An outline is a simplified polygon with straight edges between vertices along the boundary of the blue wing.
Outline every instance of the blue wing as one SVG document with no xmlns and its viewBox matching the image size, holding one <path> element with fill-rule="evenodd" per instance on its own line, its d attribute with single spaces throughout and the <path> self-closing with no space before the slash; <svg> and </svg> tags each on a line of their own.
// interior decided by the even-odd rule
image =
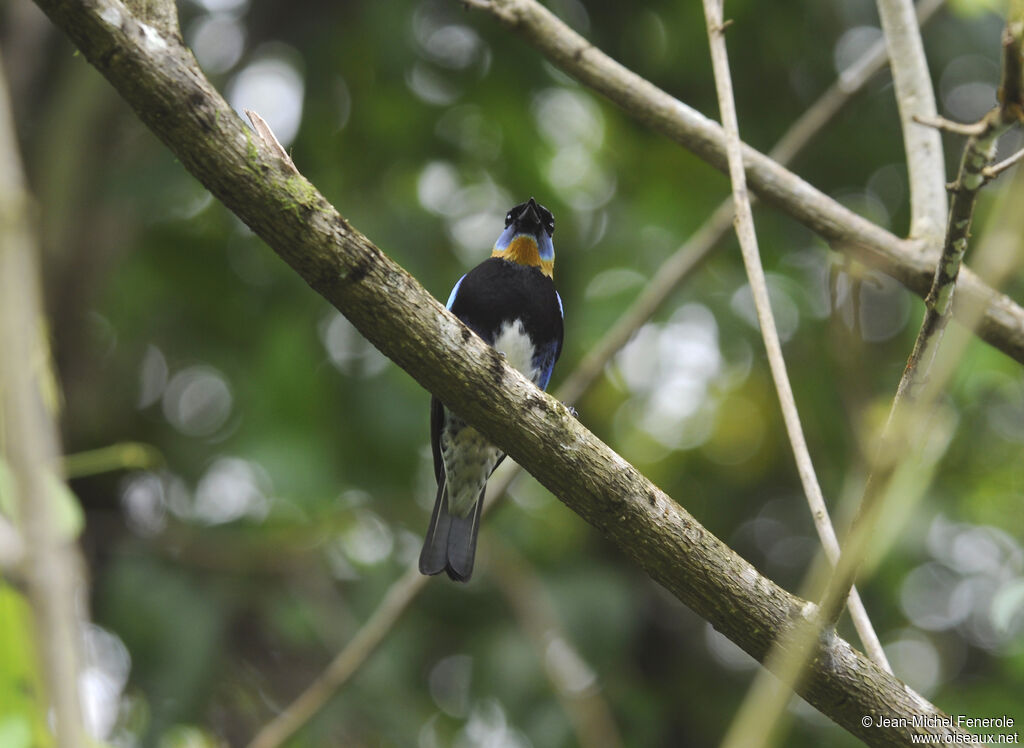
<svg viewBox="0 0 1024 748">
<path fill-rule="evenodd" d="M 560 354 L 562 345 L 561 330 L 559 330 L 558 339 L 536 347 L 533 359 L 534 368 L 538 370 L 537 386 L 545 391 L 552 375 L 554 366 Z M 561 297 L 556 290 L 555 293 L 560 315 L 564 321 L 564 309 Z"/>
<path fill-rule="evenodd" d="M 558 355 L 558 341 L 553 341 L 548 344 L 537 346 L 533 356 L 533 362 L 534 368 L 538 370 L 538 376 L 535 384 L 545 391 L 552 375 L 554 366 Z"/>
<path fill-rule="evenodd" d="M 453 288 L 450 294 L 446 303 L 446 308 L 451 309 L 453 304 L 455 300 L 459 289 L 466 276 L 465 273 L 457 282 Z M 559 301 L 560 307 L 562 303 Z"/>
</svg>

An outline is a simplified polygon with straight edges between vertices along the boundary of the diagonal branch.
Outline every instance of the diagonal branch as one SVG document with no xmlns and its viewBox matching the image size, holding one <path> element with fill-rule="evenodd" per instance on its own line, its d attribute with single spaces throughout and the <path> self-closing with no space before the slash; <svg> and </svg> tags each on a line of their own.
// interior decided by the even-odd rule
<svg viewBox="0 0 1024 748">
<path fill-rule="evenodd" d="M 371 616 L 359 629 L 356 634 L 318 677 L 303 691 L 301 695 L 274 719 L 262 727 L 249 744 L 249 748 L 271 748 L 280 745 L 318 712 L 340 685 L 346 681 L 359 667 L 371 651 L 376 648 L 415 597 L 426 585 L 429 578 L 420 574 L 417 566 L 413 565 L 394 583 L 390 586 L 384 598 Z"/>
<path fill-rule="evenodd" d="M 461 0 L 465 5 L 487 11 L 526 40 L 562 70 L 603 95 L 644 124 L 674 140 L 720 170 L 726 167 L 724 136 L 719 125 L 608 57 L 534 0 Z M 886 273 L 923 298 L 930 288 L 935 263 L 918 241 L 900 239 L 844 207 L 757 150 L 744 145 L 743 154 L 748 183 L 754 192 L 825 239 L 834 249 L 851 254 L 869 266 Z M 966 267 L 960 275 L 962 302 L 983 307 L 984 315 L 976 330 L 979 337 L 1024 364 L 1024 308 L 986 285 Z M 959 304 L 954 307 L 954 315 L 959 315 Z"/>
<path fill-rule="evenodd" d="M 414 279 L 344 220 L 307 180 L 295 174 L 249 131 L 206 79 L 178 36 L 153 35 L 116 0 L 94 0 L 88 5 L 68 0 L 37 0 L 52 21 L 73 39 L 85 57 L 109 79 L 141 118 L 170 148 L 182 164 L 275 250 L 309 285 L 339 309 L 372 343 L 536 477 L 564 503 L 607 536 L 652 577 L 754 657 L 762 660 L 776 639 L 801 619 L 807 604 L 764 577 L 583 426 L 562 405 L 533 386 L 427 293 Z M 804 699 L 873 746 L 906 743 L 911 733 L 952 734 L 941 711 L 873 664 L 839 637 L 816 641 L 816 656 L 799 691 Z M 868 728 L 861 723 L 864 714 L 893 715 L 892 725 Z"/>
</svg>

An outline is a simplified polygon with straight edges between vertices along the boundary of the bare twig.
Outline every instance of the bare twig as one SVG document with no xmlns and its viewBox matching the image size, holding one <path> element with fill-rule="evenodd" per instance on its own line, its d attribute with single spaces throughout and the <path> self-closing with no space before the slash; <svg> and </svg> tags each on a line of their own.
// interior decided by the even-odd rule
<svg viewBox="0 0 1024 748">
<path fill-rule="evenodd" d="M 55 500 L 59 447 L 54 418 L 56 395 L 40 301 L 37 243 L 31 224 L 31 203 L 24 182 L 3 70 L 0 65 L 0 274 L 0 423 L 0 444 L 14 480 L 14 490 L 24 550 L 23 565 L 37 633 L 36 644 L 52 710 L 56 743 L 62 748 L 75 748 L 86 745 L 78 687 L 79 664 L 77 598 L 82 591 L 73 537 L 60 525 Z"/>
<path fill-rule="evenodd" d="M 1024 156 L 1024 147 L 1012 155 L 1002 161 L 990 166 L 985 167 L 981 172 L 987 181 L 991 181 L 1010 168 L 1018 163 Z"/>
<path fill-rule="evenodd" d="M 938 115 L 929 116 L 915 115 L 911 118 L 914 122 L 920 125 L 953 134 L 965 136 L 975 136 L 981 134 L 985 128 L 984 124 L 980 122 L 968 123 L 962 123 L 950 120 Z"/>
<path fill-rule="evenodd" d="M 840 555 L 839 545 L 804 436 L 773 315 L 757 242 L 750 203 L 747 195 L 740 140 L 724 39 L 720 33 L 721 17 L 721 4 L 719 0 L 703 0 L 720 107 L 726 137 L 737 222 L 737 232 L 764 342 L 784 421 L 805 495 L 819 536 L 831 563 L 835 565 Z M 877 664 L 891 672 L 890 667 L 858 594 L 854 589 L 848 596 L 852 599 L 851 612 L 859 634 Z"/>
<path fill-rule="evenodd" d="M 930 249 L 938 248 L 946 221 L 947 199 L 944 189 L 945 167 L 941 140 L 938 131 L 912 126 L 916 117 L 931 118 L 937 114 L 933 88 L 912 0 L 877 0 L 877 6 L 888 48 L 897 106 L 900 114 L 907 163 L 911 213 L 911 236 L 924 240 Z"/>
<path fill-rule="evenodd" d="M 279 745 L 310 719 L 324 704 L 343 682 L 347 680 L 391 628 L 420 589 L 425 586 L 429 578 L 421 576 L 415 566 L 410 568 L 389 589 L 382 602 L 345 648 L 338 654 L 321 674 L 290 706 L 262 728 L 250 744 L 250 748 L 266 748 Z"/>
<path fill-rule="evenodd" d="M 584 748 L 616 748 L 622 745 L 622 739 L 610 709 L 600 693 L 596 675 L 588 682 L 584 681 L 586 665 L 571 644 L 561 625 L 545 589 L 536 576 L 514 552 L 498 543 L 489 542 L 497 581 L 521 627 L 529 638 L 576 735 L 576 744 Z"/>
<path fill-rule="evenodd" d="M 750 202 L 747 196 L 740 137 L 725 41 L 721 34 L 722 0 L 703 0 L 715 80 L 724 131 L 736 214 L 737 233 L 752 292 L 773 378 L 802 483 L 820 534 L 831 539 L 832 543 L 825 543 L 826 548 L 837 548 L 835 537 L 802 431 L 775 325 L 759 253 Z M 759 720 L 740 719 L 725 740 L 725 746 L 749 746 L 760 730 Z M 792 683 L 787 676 L 783 681 L 773 712 L 777 713 L 788 698 Z M 793 638 L 786 633 L 776 643 L 770 656 L 791 645 Z M 787 660 L 782 660 L 782 675 L 788 676 L 791 668 Z M 798 636 L 799 627 L 788 633 Z M 767 680 L 767 676 L 761 674 L 761 681 Z"/>
<path fill-rule="evenodd" d="M 999 137 L 1020 120 L 1024 93 L 1021 89 L 1021 41 L 1024 34 L 1024 21 L 1010 18 L 1003 35 L 1003 85 L 1000 90 L 1001 104 L 989 112 L 974 126 L 965 146 L 957 177 L 951 188 L 952 197 L 946 236 L 941 255 L 935 269 L 931 288 L 925 300 L 926 310 L 919 332 L 896 392 L 887 421 L 880 437 L 872 472 L 867 481 L 854 524 L 853 534 L 866 540 L 883 514 L 882 506 L 885 491 L 898 465 L 907 441 L 910 418 L 900 412 L 918 396 L 917 389 L 928 379 L 953 307 L 954 294 L 968 242 L 978 192 L 989 181 L 984 172 L 994 155 Z M 834 622 L 840 613 L 836 603 L 853 584 L 864 557 L 864 549 L 847 544 L 822 606 L 827 619 Z M 1008 87 L 1007 81 L 1018 82 Z"/>
</svg>

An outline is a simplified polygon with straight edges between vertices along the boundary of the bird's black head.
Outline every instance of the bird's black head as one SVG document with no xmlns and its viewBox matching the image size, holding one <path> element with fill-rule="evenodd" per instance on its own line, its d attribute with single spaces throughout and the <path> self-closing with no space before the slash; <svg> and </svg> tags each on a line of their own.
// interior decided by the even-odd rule
<svg viewBox="0 0 1024 748">
<path fill-rule="evenodd" d="M 549 237 L 553 236 L 555 225 L 552 213 L 546 208 L 538 203 L 531 197 L 528 201 L 515 206 L 507 213 L 505 223 L 506 228 L 514 224 L 517 231 L 524 233 L 531 233 L 537 235 L 542 228 Z"/>
</svg>

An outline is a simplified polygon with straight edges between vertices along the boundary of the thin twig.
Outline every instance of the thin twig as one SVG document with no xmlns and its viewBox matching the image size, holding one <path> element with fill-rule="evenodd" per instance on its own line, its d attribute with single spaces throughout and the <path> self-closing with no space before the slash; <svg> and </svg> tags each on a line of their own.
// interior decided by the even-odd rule
<svg viewBox="0 0 1024 748">
<path fill-rule="evenodd" d="M 967 123 L 962 123 L 951 120 L 938 115 L 928 117 L 920 115 L 915 115 L 911 118 L 916 124 L 957 135 L 966 136 L 975 136 L 981 134 L 985 128 L 981 122 Z"/>
<path fill-rule="evenodd" d="M 546 591 L 538 578 L 515 552 L 492 537 L 487 544 L 491 549 L 492 565 L 497 581 L 521 627 L 531 642 L 576 735 L 576 744 L 583 748 L 617 748 L 623 744 L 611 710 L 601 695 L 595 674 L 591 682 L 578 682 L 582 670 L 587 667 L 565 633 Z M 558 647 L 561 656 L 552 656 L 552 647 Z M 573 664 L 568 669 L 564 663 L 567 659 Z"/>
<path fill-rule="evenodd" d="M 946 221 L 947 197 L 944 190 L 945 168 L 941 138 L 937 131 L 913 126 L 914 117 L 931 118 L 937 114 L 933 88 L 912 0 L 877 0 L 877 6 L 889 53 L 896 101 L 901 121 L 907 165 L 911 213 L 910 235 L 925 241 L 929 250 L 938 247 Z"/>
<path fill-rule="evenodd" d="M 79 575 L 74 537 L 59 523 L 55 501 L 59 447 L 54 417 L 57 400 L 41 308 L 37 241 L 30 224 L 30 201 L 25 185 L 9 103 L 4 72 L 0 66 L 0 269 L 0 447 L 14 479 L 14 491 L 24 551 L 22 558 L 36 631 L 35 642 L 52 712 L 55 737 L 59 748 L 77 748 L 86 744 L 78 687 L 79 659 L 79 616 L 75 609 L 84 585 Z"/>
<path fill-rule="evenodd" d="M 908 436 L 901 411 L 918 396 L 918 387 L 928 381 L 934 360 L 953 310 L 953 301 L 964 255 L 967 248 L 977 195 L 988 181 L 984 173 L 995 153 L 999 137 L 1019 121 L 1024 94 L 1019 85 L 1007 89 L 1005 81 L 1021 81 L 1021 40 L 1024 35 L 1024 24 L 1010 20 L 1003 35 L 1003 73 L 1004 85 L 1001 89 L 1001 104 L 989 112 L 970 130 L 974 133 L 966 141 L 957 177 L 951 188 L 952 197 L 945 241 L 934 272 L 931 289 L 925 299 L 925 315 L 896 392 L 887 421 L 880 436 L 872 472 L 868 477 L 855 519 L 852 533 L 866 542 L 884 512 L 883 507 L 886 490 L 902 456 Z M 843 592 L 853 585 L 864 557 L 864 549 L 847 544 L 822 603 L 823 613 L 827 620 L 835 622 L 839 615 L 838 602 L 844 598 Z"/>
<path fill-rule="evenodd" d="M 429 578 L 421 576 L 414 565 L 408 569 L 388 590 L 381 603 L 344 649 L 338 654 L 316 680 L 293 702 L 273 720 L 264 725 L 249 745 L 249 748 L 267 748 L 280 745 L 315 714 L 379 644 L 416 595 L 426 584 Z"/>
<path fill-rule="evenodd" d="M 703 4 L 718 100 L 724 132 L 736 214 L 736 229 L 773 377 L 782 408 L 784 419 L 805 493 L 812 504 L 817 500 L 823 502 L 800 426 L 773 317 L 758 248 L 751 207 L 747 195 L 743 156 L 725 41 L 720 32 L 722 7 L 722 0 L 703 0 Z M 752 717 L 736 721 L 723 742 L 727 748 L 747 746 L 760 735 Z M 781 704 L 789 699 L 789 672 L 784 669 L 782 687 L 773 695 L 772 714 L 781 711 Z M 787 651 L 793 646 L 793 638 L 799 637 L 799 627 L 788 636 L 780 633 L 780 639 L 788 644 Z M 761 711 L 747 707 L 740 712 L 741 718 Z M 770 657 L 781 650 L 781 642 L 776 642 Z M 768 677 L 762 673 L 757 683 L 767 681 Z M 748 700 L 744 706 L 760 702 Z"/>
<path fill-rule="evenodd" d="M 1016 164 L 1024 157 L 1024 147 L 1012 155 L 1004 160 L 993 165 L 985 167 L 981 172 L 987 181 L 991 181 Z"/>
<path fill-rule="evenodd" d="M 704 0 L 705 15 L 707 19 L 716 84 L 726 139 L 737 219 L 737 232 L 770 366 L 785 424 L 803 488 L 819 536 L 831 563 L 836 564 L 840 555 L 839 545 L 804 436 L 770 303 L 769 295 L 761 262 L 746 185 L 739 134 L 724 38 L 718 30 L 721 19 L 721 4 L 716 0 Z M 890 667 L 858 594 L 853 590 L 851 613 L 854 617 L 858 632 L 878 664 L 891 673 Z"/>
</svg>

